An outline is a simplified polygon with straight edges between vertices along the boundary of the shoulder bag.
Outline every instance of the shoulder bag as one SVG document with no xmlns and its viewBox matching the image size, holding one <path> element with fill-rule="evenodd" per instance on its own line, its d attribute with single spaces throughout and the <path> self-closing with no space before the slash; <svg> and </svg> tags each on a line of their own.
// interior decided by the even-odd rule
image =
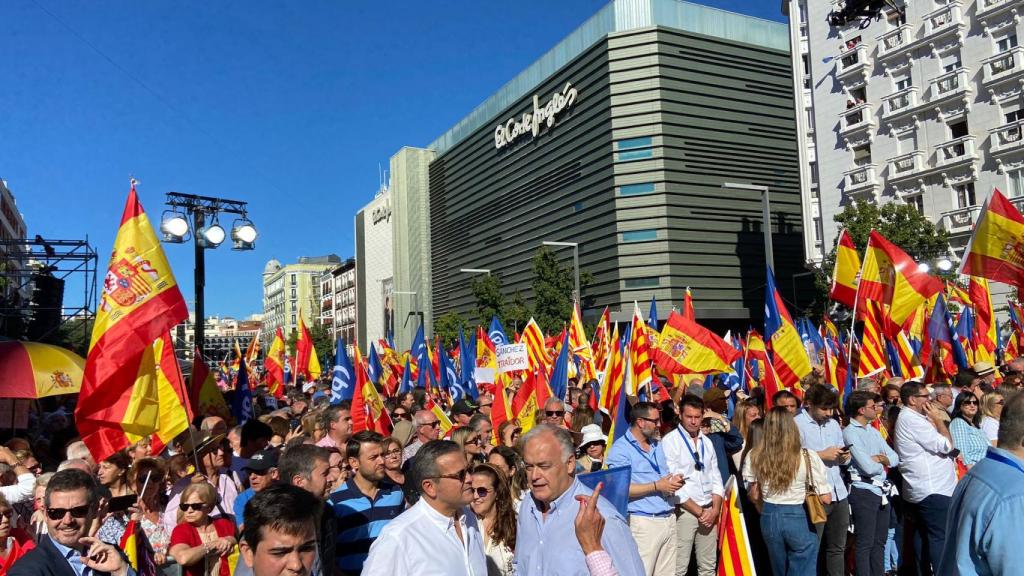
<svg viewBox="0 0 1024 576">
<path fill-rule="evenodd" d="M 802 450 L 805 464 L 806 483 L 805 506 L 809 521 L 813 524 L 824 524 L 827 520 L 827 515 L 825 508 L 820 499 L 816 488 L 812 479 L 812 468 L 807 450 Z"/>
</svg>

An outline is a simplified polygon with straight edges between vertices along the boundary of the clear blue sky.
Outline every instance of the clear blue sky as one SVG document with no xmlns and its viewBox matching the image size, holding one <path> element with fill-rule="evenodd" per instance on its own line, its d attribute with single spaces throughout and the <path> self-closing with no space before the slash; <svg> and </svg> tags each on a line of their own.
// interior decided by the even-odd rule
<svg viewBox="0 0 1024 576">
<path fill-rule="evenodd" d="M 245 315 L 262 310 L 260 273 L 270 257 L 289 263 L 300 256 L 335 253 L 344 258 L 354 254 L 353 217 L 378 187 L 378 167 L 403 145 L 427 145 L 605 4 L 604 0 L 494 2 L 474 0 L 432 2 L 329 0 L 291 2 L 254 0 L 154 1 L 3 0 L 0 4 L 4 32 L 0 37 L 0 113 L 4 119 L 0 141 L 0 177 L 7 180 L 32 234 L 53 238 L 90 238 L 99 253 L 102 275 L 126 197 L 130 174 L 140 180 L 139 193 L 151 220 L 158 226 L 165 192 L 172 190 L 248 201 L 260 235 L 255 252 L 237 253 L 225 246 L 207 253 L 206 314 Z M 781 21 L 778 0 L 704 0 L 704 4 Z M 192 300 L 192 253 L 190 245 L 164 246 L 187 300 Z"/>
</svg>

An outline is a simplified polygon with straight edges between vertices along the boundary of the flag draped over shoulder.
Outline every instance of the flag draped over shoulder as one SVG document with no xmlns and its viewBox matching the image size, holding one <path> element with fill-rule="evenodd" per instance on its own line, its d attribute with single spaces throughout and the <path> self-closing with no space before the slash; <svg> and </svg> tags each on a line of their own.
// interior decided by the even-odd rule
<svg viewBox="0 0 1024 576">
<path fill-rule="evenodd" d="M 710 331 L 695 322 L 672 310 L 662 331 L 656 347 L 652 348 L 654 360 L 657 367 L 667 374 L 683 373 L 700 374 L 710 374 L 730 371 L 732 362 L 742 355 L 740 351 Z"/>
<path fill-rule="evenodd" d="M 1019 211 L 997 188 L 986 202 L 972 235 L 961 264 L 960 274 L 985 278 L 1019 287 L 1024 286 L 1024 218 Z"/>
<path fill-rule="evenodd" d="M 155 341 L 188 316 L 186 305 L 158 239 L 138 199 L 133 183 L 126 203 L 103 284 L 101 299 L 94 326 L 75 417 L 78 429 L 96 461 L 104 460 L 112 454 L 155 432 L 158 416 L 152 406 L 159 406 L 155 377 L 156 363 L 153 347 Z M 151 382 L 145 386 L 135 385 L 140 378 Z"/>
<path fill-rule="evenodd" d="M 836 257 L 829 297 L 833 300 L 852 308 L 856 299 L 858 276 L 861 266 L 861 261 L 848 230 L 842 230 L 836 249 Z"/>
</svg>

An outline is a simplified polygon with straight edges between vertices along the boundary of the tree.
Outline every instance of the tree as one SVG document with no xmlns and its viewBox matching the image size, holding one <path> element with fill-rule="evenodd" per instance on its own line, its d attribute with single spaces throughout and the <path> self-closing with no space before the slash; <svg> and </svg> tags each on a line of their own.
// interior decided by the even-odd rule
<svg viewBox="0 0 1024 576">
<path fill-rule="evenodd" d="M 460 331 L 466 327 L 467 323 L 456 311 L 450 311 L 436 319 L 434 326 L 434 333 L 441 341 L 444 347 L 449 349 L 455 345 L 458 341 Z"/>
<path fill-rule="evenodd" d="M 286 339 L 286 349 L 288 354 L 290 358 L 294 358 L 297 344 L 298 337 L 298 333 L 297 329 L 293 329 L 288 335 Z"/>
<path fill-rule="evenodd" d="M 534 280 L 532 285 L 534 294 L 534 317 L 541 329 L 547 334 L 558 333 L 569 319 L 572 311 L 572 293 L 574 289 L 574 275 L 571 267 L 562 266 L 554 252 L 546 247 L 541 247 L 533 257 Z"/>
<path fill-rule="evenodd" d="M 503 324 L 507 330 L 521 331 L 528 322 L 532 313 L 521 292 L 517 289 L 514 293 L 510 302 L 506 304 L 502 320 Z"/>
<path fill-rule="evenodd" d="M 55 343 L 60 346 L 68 349 L 83 357 L 87 356 L 92 333 L 93 323 L 93 319 L 73 318 L 62 323 L 59 328 Z"/>
<path fill-rule="evenodd" d="M 335 350 L 335 341 L 327 327 L 315 319 L 310 327 L 308 327 L 312 341 L 322 368 L 333 366 L 333 358 Z"/>
<path fill-rule="evenodd" d="M 848 231 L 853 242 L 862 258 L 871 232 L 875 230 L 919 262 L 927 262 L 945 256 L 949 251 L 949 236 L 947 232 L 936 228 L 935 224 L 909 204 L 890 202 L 881 205 L 861 200 L 854 202 L 833 218 L 840 228 Z M 829 253 L 815 276 L 817 293 L 816 301 L 811 308 L 814 312 L 821 313 L 827 304 L 831 278 L 835 263 L 838 241 L 838 234 Z"/>
<path fill-rule="evenodd" d="M 505 306 L 501 280 L 496 274 L 488 274 L 472 278 L 470 284 L 471 290 L 477 302 L 477 320 L 478 324 L 485 327 L 489 326 L 493 315 L 501 318 Z"/>
</svg>

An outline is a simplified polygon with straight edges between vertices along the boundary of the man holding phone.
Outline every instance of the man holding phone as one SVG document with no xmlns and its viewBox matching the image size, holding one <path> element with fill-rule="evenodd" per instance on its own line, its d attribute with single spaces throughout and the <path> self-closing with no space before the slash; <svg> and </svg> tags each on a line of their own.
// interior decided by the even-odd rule
<svg viewBox="0 0 1024 576">
<path fill-rule="evenodd" d="M 809 387 L 804 393 L 804 410 L 794 418 L 800 433 L 802 447 L 816 452 L 826 466 L 827 476 L 832 494 L 832 502 L 825 507 L 828 518 L 825 524 L 816 526 L 818 537 L 821 542 L 819 557 L 819 566 L 823 565 L 828 576 L 845 576 L 845 547 L 850 521 L 850 509 L 847 499 L 849 492 L 842 478 L 840 467 L 849 464 L 851 457 L 838 422 L 832 417 L 838 402 L 837 393 L 830 388 L 817 384 Z"/>
</svg>

